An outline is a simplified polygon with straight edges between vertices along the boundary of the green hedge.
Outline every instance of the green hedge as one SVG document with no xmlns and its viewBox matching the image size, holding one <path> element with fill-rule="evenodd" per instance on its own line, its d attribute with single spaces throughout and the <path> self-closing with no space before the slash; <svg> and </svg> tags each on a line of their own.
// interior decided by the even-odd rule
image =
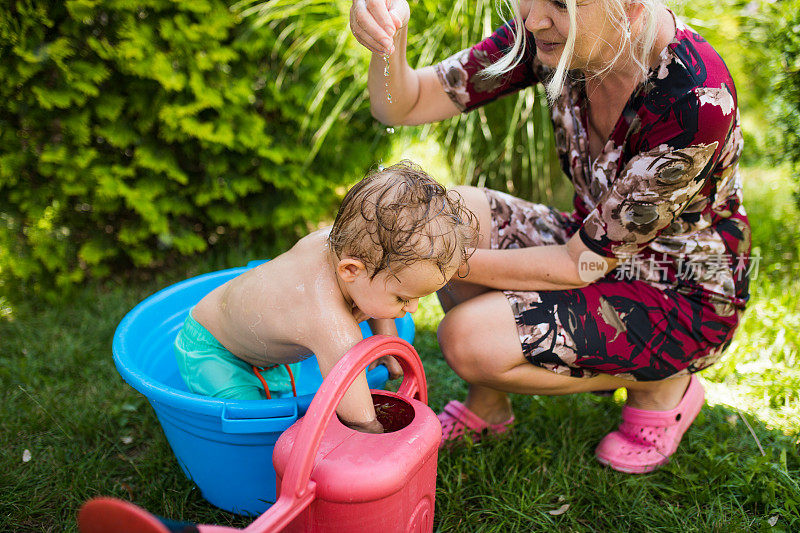
<svg viewBox="0 0 800 533">
<path fill-rule="evenodd" d="M 773 67 L 776 74 L 774 80 L 775 96 L 772 107 L 775 120 L 779 127 L 783 141 L 778 144 L 780 151 L 777 158 L 792 163 L 795 170 L 796 197 L 800 207 L 800 0 L 781 0 L 776 2 L 766 4 L 767 14 L 767 25 L 770 45 L 774 51 Z"/>
<path fill-rule="evenodd" d="M 0 12 L 0 285 L 62 291 L 90 275 L 103 277 L 116 268 L 157 266 L 169 257 L 195 255 L 223 237 L 227 243 L 291 237 L 331 213 L 338 192 L 376 160 L 375 151 L 385 149 L 364 101 L 348 114 L 338 111 L 335 87 L 322 102 L 315 102 L 316 115 L 307 113 L 331 51 L 340 44 L 329 35 L 314 39 L 314 53 L 286 66 L 281 52 L 300 31 L 280 36 L 281 26 L 252 27 L 221 0 L 17 0 Z M 316 147 L 312 162 L 308 147 Z"/>
</svg>

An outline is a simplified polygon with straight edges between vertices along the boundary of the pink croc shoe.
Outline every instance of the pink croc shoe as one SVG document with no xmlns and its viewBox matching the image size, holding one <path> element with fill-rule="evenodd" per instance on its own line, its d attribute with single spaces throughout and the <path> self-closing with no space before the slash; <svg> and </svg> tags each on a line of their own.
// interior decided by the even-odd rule
<svg viewBox="0 0 800 533">
<path fill-rule="evenodd" d="M 465 406 L 461 402 L 454 400 L 448 403 L 438 417 L 442 425 L 442 440 L 439 446 L 440 450 L 447 444 L 463 437 L 468 431 L 476 442 L 485 434 L 502 434 L 509 430 L 515 419 L 513 415 L 507 420 L 498 424 L 489 424 Z"/>
<path fill-rule="evenodd" d="M 675 452 L 682 437 L 694 420 L 704 404 L 704 390 L 696 376 L 692 375 L 685 394 L 677 407 L 668 411 L 643 410 L 626 406 L 622 411 L 622 422 L 617 430 L 605 436 L 595 450 L 596 459 L 616 470 L 627 473 L 644 473 L 649 472 L 668 462 L 671 455 Z"/>
</svg>

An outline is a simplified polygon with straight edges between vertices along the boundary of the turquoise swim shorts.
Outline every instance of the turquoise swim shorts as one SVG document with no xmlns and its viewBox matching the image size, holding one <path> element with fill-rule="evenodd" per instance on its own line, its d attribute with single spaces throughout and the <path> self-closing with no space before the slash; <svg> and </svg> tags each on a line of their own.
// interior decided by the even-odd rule
<svg viewBox="0 0 800 533">
<path fill-rule="evenodd" d="M 256 375 L 250 364 L 238 358 L 229 351 L 203 326 L 193 318 L 190 312 L 174 344 L 180 374 L 191 392 L 202 395 L 227 399 L 258 400 L 267 398 L 263 385 Z M 292 395 L 291 379 L 284 364 L 261 372 L 273 398 Z M 295 377 L 299 375 L 300 362 L 289 365 Z"/>
</svg>

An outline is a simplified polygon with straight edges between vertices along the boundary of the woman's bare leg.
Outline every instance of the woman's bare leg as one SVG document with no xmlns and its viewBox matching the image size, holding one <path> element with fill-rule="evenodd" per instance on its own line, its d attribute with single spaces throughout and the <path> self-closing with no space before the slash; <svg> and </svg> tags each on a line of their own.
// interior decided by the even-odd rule
<svg viewBox="0 0 800 533">
<path fill-rule="evenodd" d="M 438 332 L 439 342 L 446 360 L 456 373 L 471 385 L 466 402 L 467 407 L 489 423 L 499 423 L 509 418 L 511 410 L 506 394 L 510 392 L 531 395 L 560 395 L 624 387 L 628 389 L 628 404 L 634 407 L 653 410 L 670 410 L 678 405 L 688 385 L 689 376 L 650 382 L 634 381 L 603 374 L 590 378 L 578 378 L 557 374 L 528 362 L 523 355 L 513 314 L 505 296 L 496 290 L 473 297 L 450 310 L 441 322 Z"/>
</svg>

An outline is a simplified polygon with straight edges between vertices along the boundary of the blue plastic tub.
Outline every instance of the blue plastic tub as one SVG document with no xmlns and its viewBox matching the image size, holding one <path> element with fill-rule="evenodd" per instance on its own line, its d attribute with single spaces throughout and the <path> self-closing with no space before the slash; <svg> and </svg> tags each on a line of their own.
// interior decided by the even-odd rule
<svg viewBox="0 0 800 533">
<path fill-rule="evenodd" d="M 259 401 L 224 400 L 197 395 L 188 391 L 179 374 L 172 344 L 191 307 L 211 290 L 255 265 L 258 261 L 243 267 L 214 272 L 185 280 L 164 289 L 144 300 L 126 315 L 117 328 L 113 340 L 114 362 L 124 380 L 149 400 L 177 459 L 186 476 L 197 484 L 206 500 L 218 507 L 239 514 L 261 514 L 275 501 L 275 474 L 271 459 L 274 445 L 281 433 L 305 413 L 322 380 L 315 357 L 305 360 L 296 379 L 298 396 Z M 385 367 L 379 366 L 367 374 L 370 388 L 383 388 L 389 376 Z M 410 315 L 396 321 L 400 336 L 411 343 L 414 336 L 414 325 Z M 365 337 L 371 334 L 366 323 L 361 323 Z"/>
</svg>

